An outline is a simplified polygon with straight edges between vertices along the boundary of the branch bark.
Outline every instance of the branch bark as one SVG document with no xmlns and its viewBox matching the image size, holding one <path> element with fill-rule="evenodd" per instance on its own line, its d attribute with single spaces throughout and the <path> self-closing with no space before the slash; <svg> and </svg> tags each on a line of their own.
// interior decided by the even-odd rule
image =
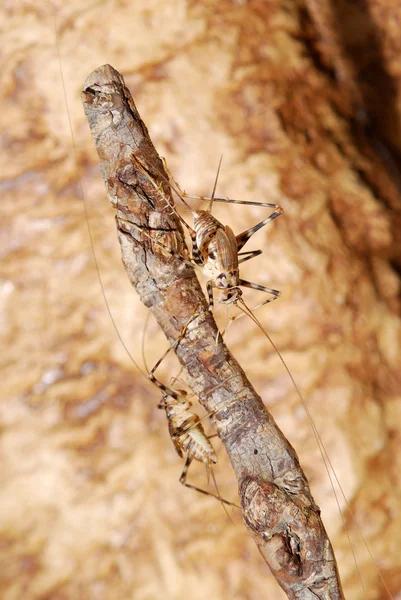
<svg viewBox="0 0 401 600">
<path fill-rule="evenodd" d="M 118 229 L 123 261 L 129 278 L 145 305 L 150 308 L 170 342 L 176 339 L 182 327 L 196 311 L 201 315 L 177 349 L 177 356 L 187 372 L 190 386 L 207 412 L 217 410 L 211 420 L 227 451 L 237 477 L 244 522 L 276 579 L 290 599 L 344 599 L 333 551 L 295 451 L 286 439 L 219 335 L 216 344 L 217 328 L 193 269 L 178 259 L 173 258 L 156 243 L 133 228 L 129 234 Z M 95 70 L 87 79 L 82 96 L 84 107 L 100 159 L 108 196 L 118 216 L 157 236 L 162 243 L 182 254 L 187 252 L 181 226 L 163 199 L 142 173 L 136 170 L 133 157 L 141 163 L 166 194 L 170 194 L 167 184 L 159 177 L 164 169 L 121 75 L 108 64 Z"/>
</svg>

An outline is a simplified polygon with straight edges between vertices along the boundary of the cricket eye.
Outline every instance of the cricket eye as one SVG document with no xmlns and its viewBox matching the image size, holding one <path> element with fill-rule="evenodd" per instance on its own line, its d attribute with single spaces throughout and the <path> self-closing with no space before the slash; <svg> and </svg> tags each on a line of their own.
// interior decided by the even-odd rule
<svg viewBox="0 0 401 600">
<path fill-rule="evenodd" d="M 217 278 L 216 284 L 217 282 L 217 287 L 223 288 L 227 287 L 227 282 L 226 277 L 224 274 L 220 274 Z"/>
</svg>

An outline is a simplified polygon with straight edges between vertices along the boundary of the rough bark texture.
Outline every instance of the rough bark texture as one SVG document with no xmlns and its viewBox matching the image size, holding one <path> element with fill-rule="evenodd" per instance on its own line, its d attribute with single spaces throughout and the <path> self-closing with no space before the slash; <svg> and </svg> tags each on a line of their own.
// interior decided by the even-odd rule
<svg viewBox="0 0 401 600">
<path fill-rule="evenodd" d="M 225 339 L 300 458 L 334 548 L 347 600 L 388 600 L 377 566 L 395 598 L 401 591 L 401 461 L 400 181 L 399 166 L 401 97 L 400 4 L 394 0 L 336 1 L 250 0 L 246 2 L 163 0 L 58 3 L 54 29 L 54 3 L 23 1 L 1 3 L 2 37 L 0 131 L 3 151 L 0 155 L 1 239 L 0 319 L 2 386 L 0 409 L 0 596 L 6 600 L 148 599 L 195 600 L 281 600 L 285 597 L 244 528 L 239 510 L 233 511 L 231 524 L 217 501 L 181 488 L 178 479 L 182 467 L 169 438 L 163 412 L 156 409 L 158 394 L 135 371 L 111 323 L 99 286 L 81 193 L 82 185 L 99 267 L 110 308 L 120 334 L 138 362 L 144 322 L 147 313 L 126 276 L 95 149 L 80 99 L 83 81 L 100 64 L 113 63 L 123 74 L 154 142 L 180 184 L 190 193 L 209 195 L 220 156 L 224 156 L 218 191 L 223 196 L 281 203 L 286 214 L 256 236 L 249 247 L 263 249 L 263 256 L 243 265 L 243 277 L 282 290 L 282 297 L 258 315 L 281 351 L 304 394 L 353 512 L 340 503 L 356 555 L 356 566 L 338 507 L 305 412 L 272 349 L 256 328 L 243 318 L 230 327 Z M 236 502 L 236 481 L 225 453 L 216 439 L 216 476 L 222 496 Z M 264 217 L 257 208 L 217 207 L 217 213 L 238 232 Z M 148 364 L 154 363 L 168 344 L 152 319 L 145 339 Z M 203 488 L 208 486 L 202 465 L 194 465 L 189 480 Z M 159 369 L 164 382 L 179 369 L 174 360 Z M 56 47 L 57 38 L 66 87 L 64 96 Z M 377 564 L 370 557 L 356 530 L 359 525 Z M 69 108 L 77 156 L 72 145 L 65 100 Z M 246 293 L 248 303 L 258 303 L 260 294 Z"/>
<path fill-rule="evenodd" d="M 132 227 L 129 234 L 118 229 L 124 264 L 129 278 L 167 336 L 171 343 L 179 336 L 181 328 L 198 311 L 201 316 L 176 352 L 190 379 L 192 389 L 208 412 L 217 410 L 212 420 L 229 456 L 237 477 L 244 521 L 275 577 L 290 599 L 308 599 L 313 598 L 338 600 L 343 597 L 333 552 L 307 481 L 294 450 L 283 435 L 237 363 L 230 354 L 220 336 L 216 344 L 218 331 L 207 307 L 203 293 L 192 269 L 170 255 Z M 131 221 L 156 237 L 162 244 L 186 256 L 178 221 L 163 197 L 136 167 L 137 160 L 160 186 L 164 183 L 160 176 L 163 168 L 121 75 L 108 65 L 100 67 L 89 76 L 84 86 L 83 103 L 99 155 L 109 199 L 116 209 L 117 217 Z"/>
</svg>

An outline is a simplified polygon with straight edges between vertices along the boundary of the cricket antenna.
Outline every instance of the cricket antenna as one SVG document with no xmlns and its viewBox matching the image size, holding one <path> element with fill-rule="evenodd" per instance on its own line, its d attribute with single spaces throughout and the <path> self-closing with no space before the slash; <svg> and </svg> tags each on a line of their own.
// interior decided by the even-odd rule
<svg viewBox="0 0 401 600">
<path fill-rule="evenodd" d="M 142 361 L 146 372 L 148 373 L 149 371 L 146 359 L 145 348 L 145 338 L 151 314 L 149 310 L 145 319 L 143 330 L 141 343 Z"/>
<path fill-rule="evenodd" d="M 210 213 L 212 212 L 212 208 L 215 194 L 221 165 L 223 157 L 223 155 L 221 155 L 217 171 L 213 189 L 209 204 L 208 211 Z"/>
<path fill-rule="evenodd" d="M 229 514 L 224 501 L 220 494 L 220 493 L 214 471 L 212 465 L 208 465 L 210 470 L 210 472 L 216 492 L 217 495 L 223 509 L 226 514 L 227 517 L 231 523 L 232 524 L 234 524 L 233 520 Z M 241 508 L 234 504 L 232 505 L 234 506 L 241 509 Z"/>
<path fill-rule="evenodd" d="M 161 194 L 166 203 L 172 210 L 187 229 L 191 229 L 176 209 L 174 205 L 168 198 L 160 186 L 155 181 L 135 155 L 132 155 L 132 160 L 135 164 L 137 169 L 142 173 L 153 186 L 159 194 Z M 169 177 L 159 170 L 157 172 L 158 176 L 172 189 L 182 202 L 187 209 L 195 216 L 196 212 L 186 201 L 176 183 L 172 177 L 166 165 L 165 159 L 163 159 L 164 165 L 164 169 L 168 172 Z"/>
</svg>

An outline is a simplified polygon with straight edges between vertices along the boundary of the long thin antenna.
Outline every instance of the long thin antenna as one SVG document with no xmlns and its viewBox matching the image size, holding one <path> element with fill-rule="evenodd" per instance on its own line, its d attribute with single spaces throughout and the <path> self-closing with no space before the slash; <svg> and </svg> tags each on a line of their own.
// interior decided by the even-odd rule
<svg viewBox="0 0 401 600">
<path fill-rule="evenodd" d="M 216 479 L 212 465 L 209 465 L 211 475 L 216 492 L 216 493 L 224 511 L 225 512 L 227 517 L 230 521 L 233 525 L 234 524 L 232 519 L 231 518 L 220 494 Z M 238 508 L 242 509 L 239 507 L 238 507 Z"/>
<path fill-rule="evenodd" d="M 221 166 L 223 155 L 221 155 L 216 176 L 212 193 L 209 204 L 208 211 L 209 212 L 211 213 L 215 194 Z"/>
</svg>

